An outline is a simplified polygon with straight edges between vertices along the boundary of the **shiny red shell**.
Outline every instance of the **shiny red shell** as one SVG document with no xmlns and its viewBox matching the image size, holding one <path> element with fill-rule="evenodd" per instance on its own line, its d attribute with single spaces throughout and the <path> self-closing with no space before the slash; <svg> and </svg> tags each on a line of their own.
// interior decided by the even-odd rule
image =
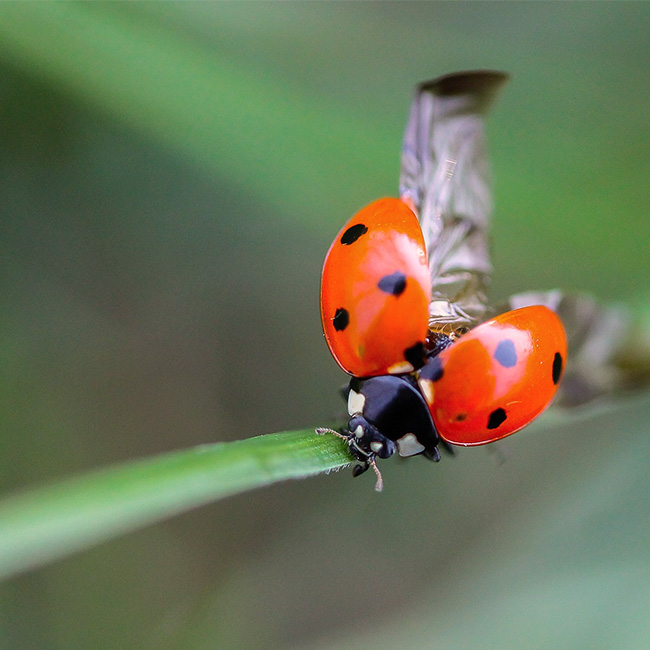
<svg viewBox="0 0 650 650">
<path fill-rule="evenodd" d="M 530 306 L 505 313 L 474 328 L 428 363 L 419 374 L 419 383 L 439 434 L 445 440 L 453 445 L 471 446 L 489 443 L 514 433 L 527 425 L 547 407 L 555 394 L 563 372 L 567 353 L 567 342 L 563 325 L 556 314 L 545 306 Z"/>
<path fill-rule="evenodd" d="M 362 377 L 409 372 L 423 363 L 424 345 L 427 334 L 428 311 L 431 294 L 427 255 L 420 225 L 412 210 L 398 198 L 383 198 L 368 205 L 352 217 L 340 231 L 327 254 L 322 272 L 321 295 L 321 315 L 324 334 L 333 356 L 342 369 L 353 376 Z"/>
</svg>

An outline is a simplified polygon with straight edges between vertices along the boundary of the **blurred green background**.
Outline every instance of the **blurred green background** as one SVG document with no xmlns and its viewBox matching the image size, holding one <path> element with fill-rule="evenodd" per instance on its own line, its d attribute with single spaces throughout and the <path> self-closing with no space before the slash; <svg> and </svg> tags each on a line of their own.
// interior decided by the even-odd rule
<svg viewBox="0 0 650 650">
<path fill-rule="evenodd" d="M 0 479 L 4 493 L 119 461 L 202 443 L 328 423 L 343 410 L 337 390 L 344 381 L 322 339 L 318 313 L 319 267 L 332 238 L 347 217 L 375 197 L 396 194 L 401 139 L 414 83 L 461 69 L 494 68 L 513 74 L 489 121 L 497 210 L 494 228 L 494 298 L 533 288 L 579 289 L 648 309 L 650 125 L 649 3 L 417 3 L 312 4 L 208 3 L 3 3 L 0 7 L 0 260 L 1 268 Z M 376 495 L 369 476 L 353 481 L 348 473 L 283 484 L 206 507 L 6 582 L 0 588 L 0 647 L 18 649 L 374 648 L 647 648 L 650 643 L 650 401 L 642 396 L 564 416 L 553 413 L 494 452 L 470 449 L 436 467 L 420 459 L 384 463 L 385 493 Z"/>
</svg>

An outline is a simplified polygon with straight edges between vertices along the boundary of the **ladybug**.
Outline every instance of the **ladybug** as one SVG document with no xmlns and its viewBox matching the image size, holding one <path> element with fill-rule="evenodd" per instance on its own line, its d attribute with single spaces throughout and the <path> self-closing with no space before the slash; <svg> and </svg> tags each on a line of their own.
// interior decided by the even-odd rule
<svg viewBox="0 0 650 650">
<path fill-rule="evenodd" d="M 376 458 L 422 455 L 434 461 L 440 460 L 439 447 L 483 445 L 504 438 L 525 427 L 550 404 L 561 380 L 567 355 L 566 335 L 560 318 L 545 305 L 530 305 L 488 318 L 485 291 L 490 272 L 486 228 L 490 207 L 487 177 L 482 159 L 482 117 L 494 92 L 506 78 L 504 74 L 480 71 L 447 76 L 418 86 L 406 132 L 402 162 L 401 198 L 381 198 L 362 209 L 343 226 L 326 255 L 322 273 L 320 306 L 324 337 L 337 364 L 352 377 L 347 390 L 349 422 L 344 430 L 317 429 L 343 437 L 359 463 L 354 470 L 355 477 L 372 467 L 377 476 L 376 490 L 383 488 Z"/>
</svg>

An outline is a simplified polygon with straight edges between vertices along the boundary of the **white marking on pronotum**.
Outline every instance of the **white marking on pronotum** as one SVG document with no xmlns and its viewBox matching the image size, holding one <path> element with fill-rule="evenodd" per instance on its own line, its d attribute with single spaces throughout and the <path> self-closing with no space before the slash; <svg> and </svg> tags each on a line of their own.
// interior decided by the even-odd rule
<svg viewBox="0 0 650 650">
<path fill-rule="evenodd" d="M 413 433 L 409 433 L 397 440 L 398 451 L 400 456 L 405 457 L 416 455 L 424 451 L 425 447 L 419 442 Z"/>
<path fill-rule="evenodd" d="M 350 390 L 348 397 L 348 412 L 350 416 L 358 415 L 363 413 L 363 409 L 365 404 L 365 397 L 363 394 L 355 392 L 354 390 Z"/>
<path fill-rule="evenodd" d="M 364 436 L 364 432 L 363 428 L 361 424 L 359 424 L 354 431 L 354 433 L 357 438 L 361 438 Z"/>
</svg>

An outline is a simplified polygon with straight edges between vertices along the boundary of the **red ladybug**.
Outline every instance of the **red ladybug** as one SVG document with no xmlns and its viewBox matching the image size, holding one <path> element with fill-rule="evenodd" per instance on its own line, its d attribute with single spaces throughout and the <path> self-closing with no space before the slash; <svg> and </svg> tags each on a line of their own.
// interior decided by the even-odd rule
<svg viewBox="0 0 650 650">
<path fill-rule="evenodd" d="M 490 272 L 486 232 L 490 206 L 487 176 L 482 158 L 482 116 L 494 92 L 506 78 L 501 73 L 475 72 L 447 76 L 418 87 L 406 133 L 402 163 L 401 199 L 383 198 L 365 207 L 344 226 L 328 251 L 322 272 L 321 313 L 324 334 L 332 354 L 342 369 L 352 376 L 348 393 L 349 426 L 338 434 L 347 440 L 352 454 L 361 462 L 355 469 L 355 476 L 372 467 L 378 476 L 377 489 L 381 489 L 381 477 L 374 460 L 398 453 L 402 456 L 422 455 L 438 461 L 440 444 L 471 446 L 493 442 L 520 430 L 540 414 L 552 400 L 562 376 L 567 353 L 566 335 L 559 317 L 544 305 L 529 306 L 507 312 L 479 324 L 486 312 L 484 292 Z"/>
</svg>

